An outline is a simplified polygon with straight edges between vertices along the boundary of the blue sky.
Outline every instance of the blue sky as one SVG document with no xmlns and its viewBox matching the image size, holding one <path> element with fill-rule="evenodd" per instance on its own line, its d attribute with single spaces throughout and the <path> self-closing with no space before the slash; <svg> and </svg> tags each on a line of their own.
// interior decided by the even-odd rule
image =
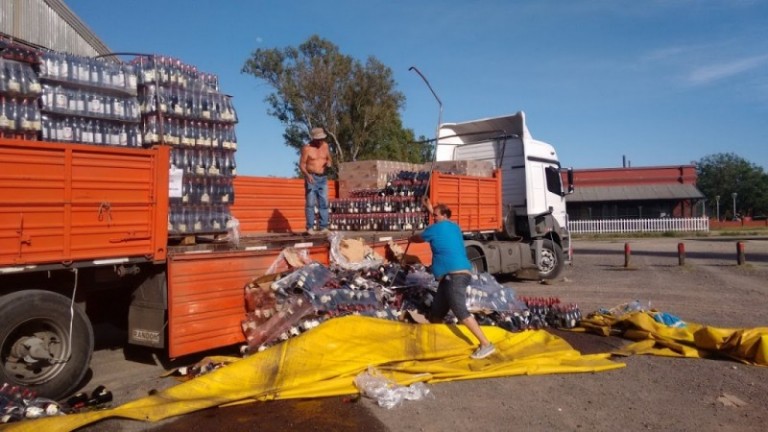
<svg viewBox="0 0 768 432">
<path fill-rule="evenodd" d="M 733 152 L 768 171 L 768 0 L 501 0 L 497 1 L 425 0 L 327 0 L 323 1 L 203 0 L 133 0 L 129 1 L 65 0 L 68 5 L 112 50 L 167 54 L 219 76 L 223 92 L 233 95 L 238 115 L 238 170 L 240 174 L 292 176 L 296 153 L 282 143 L 283 125 L 268 114 L 264 98 L 272 89 L 239 70 L 254 49 L 296 46 L 315 33 L 337 45 L 343 53 L 363 61 L 373 55 L 393 70 L 397 87 L 408 100 L 402 113 L 403 123 L 418 135 L 434 136 L 438 115 L 437 103 L 419 77 L 407 68 L 417 65 L 443 101 L 443 122 L 458 122 L 525 111 L 532 136 L 556 146 L 563 165 L 578 168 L 621 167 L 623 155 L 635 166 L 688 164 L 712 153 Z"/>
</svg>

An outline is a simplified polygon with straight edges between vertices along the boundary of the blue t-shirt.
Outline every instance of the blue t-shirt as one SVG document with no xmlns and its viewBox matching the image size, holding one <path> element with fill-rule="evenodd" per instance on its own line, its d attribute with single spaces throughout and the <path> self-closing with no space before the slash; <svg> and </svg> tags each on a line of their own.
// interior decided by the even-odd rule
<svg viewBox="0 0 768 432">
<path fill-rule="evenodd" d="M 444 220 L 433 224 L 428 227 L 421 233 L 421 237 L 430 244 L 432 255 L 432 272 L 437 279 L 448 273 L 464 270 L 472 271 L 472 267 L 466 255 L 463 236 L 458 225 L 449 220 Z"/>
</svg>

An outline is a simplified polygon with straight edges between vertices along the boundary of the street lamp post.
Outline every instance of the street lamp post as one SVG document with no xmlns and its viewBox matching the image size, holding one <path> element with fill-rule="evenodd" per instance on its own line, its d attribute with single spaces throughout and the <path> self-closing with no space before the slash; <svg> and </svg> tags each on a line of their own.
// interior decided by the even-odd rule
<svg viewBox="0 0 768 432">
<path fill-rule="evenodd" d="M 717 194 L 715 198 L 716 202 L 716 212 L 717 220 L 720 221 L 719 206 L 720 196 L 718 195 Z"/>
<path fill-rule="evenodd" d="M 733 194 L 732 192 L 733 204 L 733 218 L 737 217 L 736 216 L 736 202 L 737 194 L 735 191 Z"/>
</svg>

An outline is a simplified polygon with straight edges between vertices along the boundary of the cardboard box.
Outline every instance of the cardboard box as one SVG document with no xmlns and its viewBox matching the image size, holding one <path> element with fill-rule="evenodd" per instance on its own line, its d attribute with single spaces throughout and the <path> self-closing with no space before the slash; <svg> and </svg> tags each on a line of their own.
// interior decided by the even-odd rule
<svg viewBox="0 0 768 432">
<path fill-rule="evenodd" d="M 447 174 L 461 175 L 479 177 L 492 177 L 494 168 L 493 163 L 489 161 L 467 160 L 458 160 L 454 161 L 437 161 L 434 165 L 434 170 Z M 428 167 L 432 164 L 424 164 Z"/>
<path fill-rule="evenodd" d="M 405 162 L 378 160 L 370 160 L 366 161 L 345 162 L 340 164 L 339 171 L 339 198 L 348 198 L 352 191 L 364 189 L 381 189 L 385 187 L 388 179 L 393 175 L 401 171 L 411 171 L 416 172 L 425 170 L 424 165 Z"/>
</svg>

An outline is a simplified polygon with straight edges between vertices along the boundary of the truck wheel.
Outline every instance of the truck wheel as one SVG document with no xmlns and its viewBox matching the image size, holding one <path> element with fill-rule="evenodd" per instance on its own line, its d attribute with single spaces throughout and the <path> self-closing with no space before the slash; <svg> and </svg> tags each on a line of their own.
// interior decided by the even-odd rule
<svg viewBox="0 0 768 432">
<path fill-rule="evenodd" d="M 466 253 L 469 260 L 473 268 L 473 272 L 477 274 L 482 273 L 486 271 L 485 263 L 484 262 L 482 253 L 475 247 L 470 246 L 466 248 Z"/>
<path fill-rule="evenodd" d="M 0 329 L 0 381 L 27 387 L 36 392 L 39 396 L 57 400 L 68 396 L 80 383 L 88 370 L 94 343 L 93 329 L 87 317 L 80 307 L 75 306 L 73 320 L 70 313 L 71 299 L 59 294 L 40 290 L 27 290 L 9 294 L 0 298 L 0 315 L 4 323 Z M 72 336 L 70 340 L 70 320 L 72 327 Z"/>
<path fill-rule="evenodd" d="M 539 277 L 542 279 L 554 279 L 560 274 L 564 266 L 564 261 L 562 248 L 551 240 L 545 239 L 543 242 L 541 253 L 541 258 L 538 264 L 539 272 Z"/>
</svg>

